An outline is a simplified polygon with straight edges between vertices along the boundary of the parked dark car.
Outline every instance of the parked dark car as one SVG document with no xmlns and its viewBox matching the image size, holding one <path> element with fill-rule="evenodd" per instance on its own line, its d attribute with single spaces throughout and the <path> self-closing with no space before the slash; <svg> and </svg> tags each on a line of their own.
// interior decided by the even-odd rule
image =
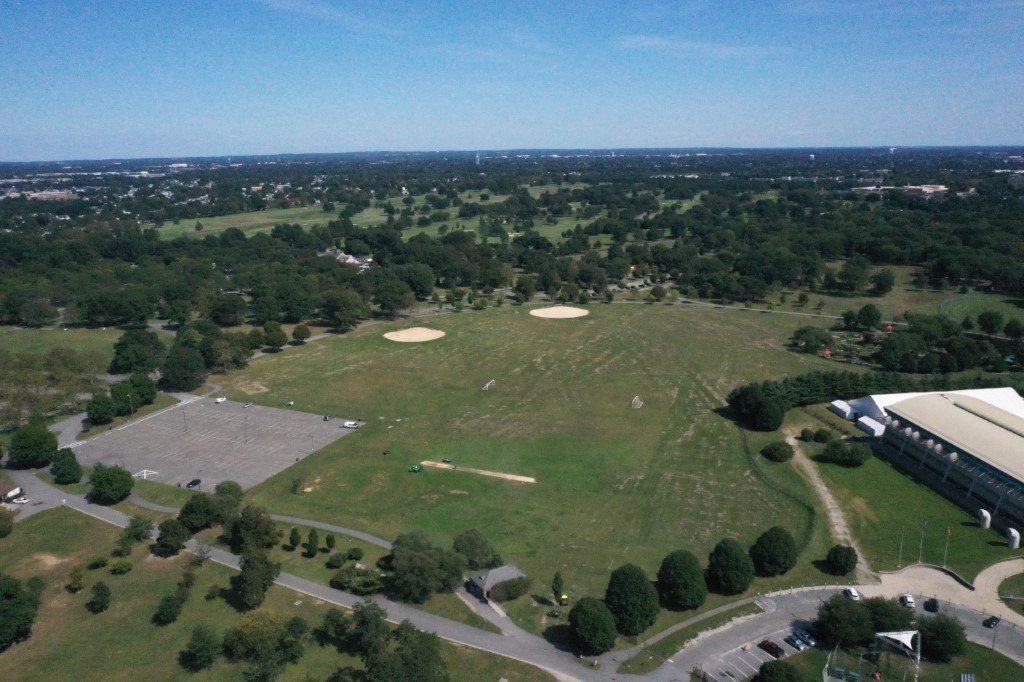
<svg viewBox="0 0 1024 682">
<path fill-rule="evenodd" d="M 193 489 L 198 488 L 201 484 L 201 480 L 197 478 L 198 479 L 193 479 L 187 483 L 186 488 Z"/>
<path fill-rule="evenodd" d="M 939 601 L 935 598 L 929 598 L 923 602 L 923 607 L 927 612 L 935 613 L 939 611 Z"/>
<path fill-rule="evenodd" d="M 997 626 L 1000 622 L 1000 618 L 993 615 L 984 620 L 983 623 L 984 627 L 989 628 L 993 628 Z"/>
<path fill-rule="evenodd" d="M 802 641 L 811 647 L 816 646 L 816 639 L 806 630 L 802 629 L 798 630 L 793 633 Z"/>
<path fill-rule="evenodd" d="M 773 657 L 777 659 L 784 657 L 785 653 L 781 646 L 770 640 L 764 639 L 758 645 L 759 647 Z"/>
</svg>

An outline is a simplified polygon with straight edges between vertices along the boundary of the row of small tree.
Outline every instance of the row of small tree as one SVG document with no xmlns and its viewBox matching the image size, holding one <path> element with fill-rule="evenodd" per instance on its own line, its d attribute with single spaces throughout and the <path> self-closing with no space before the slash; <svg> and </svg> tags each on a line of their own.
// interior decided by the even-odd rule
<svg viewBox="0 0 1024 682">
<path fill-rule="evenodd" d="M 746 553 L 739 543 L 729 537 L 720 541 L 709 555 L 707 570 L 703 570 L 696 556 L 685 550 L 677 550 L 664 558 L 659 569 L 656 582 L 652 583 L 641 568 L 632 564 L 621 566 L 612 573 L 603 600 L 586 597 L 577 602 L 569 614 L 569 622 L 581 650 L 589 654 L 605 652 L 614 645 L 616 633 L 626 636 L 636 636 L 652 625 L 661 607 L 683 610 L 697 608 L 703 604 L 710 590 L 725 595 L 740 594 L 748 589 L 756 574 L 767 577 L 782 575 L 795 565 L 798 553 L 796 542 L 788 531 L 780 527 L 772 527 L 758 538 Z"/>
</svg>

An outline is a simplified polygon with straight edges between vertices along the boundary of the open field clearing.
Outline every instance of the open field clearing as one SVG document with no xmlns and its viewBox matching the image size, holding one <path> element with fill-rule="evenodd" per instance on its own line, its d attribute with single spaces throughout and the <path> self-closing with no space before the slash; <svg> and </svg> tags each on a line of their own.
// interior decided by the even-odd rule
<svg viewBox="0 0 1024 682">
<path fill-rule="evenodd" d="M 0 326 L 0 347 L 11 354 L 28 353 L 43 353 L 54 348 L 71 348 L 80 352 L 94 352 L 102 355 L 106 364 L 113 358 L 113 346 L 122 334 L 122 330 L 112 327 L 103 329 L 81 328 L 73 327 L 66 330 L 55 328 L 31 329 L 9 326 Z"/>
<path fill-rule="evenodd" d="M 175 680 L 198 679 L 177 665 L 177 653 L 187 642 L 193 625 L 206 624 L 220 632 L 237 622 L 241 616 L 221 599 L 207 600 L 205 596 L 212 585 L 226 587 L 234 571 L 209 561 L 197 570 L 197 581 L 178 621 L 160 628 L 150 621 L 160 599 L 173 592 L 191 556 L 162 559 L 153 558 L 143 546 L 137 546 L 132 554 L 133 571 L 121 576 L 112 576 L 107 568 L 86 571 L 86 589 L 74 595 L 63 589 L 73 566 L 87 564 L 94 556 L 109 555 L 121 530 L 66 508 L 42 513 L 19 524 L 13 535 L 0 542 L 0 570 L 23 580 L 38 574 L 47 582 L 31 638 L 7 650 L 2 657 L 8 669 L 19 671 L 17 679 L 84 680 Z M 540 682 L 552 679 L 535 668 L 483 652 L 442 642 L 442 653 L 454 682 L 507 679 L 511 682 Z M 310 641 L 299 664 L 289 665 L 279 679 L 284 682 L 328 678 L 339 666 L 357 664 L 356 659 Z M 330 605 L 276 585 L 269 590 L 265 606 L 287 617 L 299 616 L 316 628 Z M 98 615 L 89 614 L 84 605 L 90 598 L 88 587 L 101 579 L 113 590 L 110 610 Z M 230 664 L 222 658 L 200 677 L 205 680 L 240 680 L 243 665 Z"/>
<path fill-rule="evenodd" d="M 296 409 L 350 415 L 367 423 L 355 433 L 257 487 L 251 497 L 278 512 L 354 526 L 388 538 L 416 526 L 446 544 L 460 531 L 474 526 L 490 537 L 502 555 L 534 577 L 534 592 L 543 595 L 555 569 L 562 568 L 571 595 L 602 594 L 610 570 L 625 562 L 639 563 L 653 576 L 663 555 L 681 546 L 703 556 L 726 534 L 748 544 L 771 525 L 789 526 L 798 537 L 807 536 L 807 508 L 771 490 L 751 472 L 736 425 L 716 413 L 730 389 L 745 381 L 830 366 L 821 359 L 786 352 L 781 345 L 799 322 L 790 317 L 663 306 L 590 306 L 591 315 L 577 320 L 544 320 L 528 315 L 529 308 L 509 307 L 437 318 L 432 324 L 447 335 L 428 344 L 394 344 L 381 337 L 390 325 L 369 328 L 261 360 L 247 370 L 218 378 L 230 397 L 275 405 L 292 396 L 303 396 Z M 531 485 L 435 470 L 408 473 L 408 465 L 448 458 L 457 465 L 536 477 Z M 298 496 L 290 492 L 297 477 L 310 491 Z M 636 394 L 645 402 L 641 410 L 629 407 Z M 481 390 L 492 378 L 497 383 L 489 391 Z"/>
<path fill-rule="evenodd" d="M 182 236 L 200 238 L 210 235 L 216 235 L 230 228 L 238 228 L 248 235 L 263 232 L 270 232 L 275 225 L 283 223 L 300 225 L 307 228 L 315 224 L 324 224 L 337 217 L 337 212 L 326 214 L 320 204 L 284 209 L 272 209 L 219 216 L 204 217 L 196 219 L 183 219 L 177 225 L 166 223 L 158 229 L 161 239 L 173 239 Z M 202 231 L 195 231 L 196 222 L 202 223 Z"/>
</svg>

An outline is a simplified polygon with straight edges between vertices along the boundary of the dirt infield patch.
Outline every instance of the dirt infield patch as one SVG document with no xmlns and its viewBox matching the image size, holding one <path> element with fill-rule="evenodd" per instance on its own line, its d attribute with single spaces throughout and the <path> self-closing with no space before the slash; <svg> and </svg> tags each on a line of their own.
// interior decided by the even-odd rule
<svg viewBox="0 0 1024 682">
<path fill-rule="evenodd" d="M 581 317 L 589 314 L 589 311 L 584 309 L 566 306 L 555 306 L 551 307 L 530 310 L 529 314 L 533 316 L 548 319 L 565 319 Z"/>
<path fill-rule="evenodd" d="M 385 333 L 384 336 L 388 340 L 407 343 L 412 342 L 423 342 L 437 339 L 445 336 L 445 332 L 434 329 L 422 327 L 415 327 L 393 332 Z"/>
<path fill-rule="evenodd" d="M 504 479 L 517 482 L 532 483 L 536 482 L 536 478 L 505 473 L 483 470 L 465 467 L 461 468 L 454 464 L 431 461 L 421 461 L 422 466 L 476 474 Z"/>
</svg>

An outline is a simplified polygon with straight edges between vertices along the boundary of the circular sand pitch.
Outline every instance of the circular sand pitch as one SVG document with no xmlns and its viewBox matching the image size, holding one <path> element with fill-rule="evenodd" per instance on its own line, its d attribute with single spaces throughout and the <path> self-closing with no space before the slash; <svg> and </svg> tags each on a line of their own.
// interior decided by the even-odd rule
<svg viewBox="0 0 1024 682">
<path fill-rule="evenodd" d="M 538 317 L 550 319 L 564 319 L 581 317 L 589 314 L 589 311 L 584 309 L 566 306 L 555 306 L 530 310 L 529 314 Z"/>
<path fill-rule="evenodd" d="M 415 327 L 393 332 L 385 333 L 383 337 L 392 341 L 408 343 L 423 342 L 437 339 L 445 336 L 445 332 L 434 329 L 422 327 Z"/>
</svg>

